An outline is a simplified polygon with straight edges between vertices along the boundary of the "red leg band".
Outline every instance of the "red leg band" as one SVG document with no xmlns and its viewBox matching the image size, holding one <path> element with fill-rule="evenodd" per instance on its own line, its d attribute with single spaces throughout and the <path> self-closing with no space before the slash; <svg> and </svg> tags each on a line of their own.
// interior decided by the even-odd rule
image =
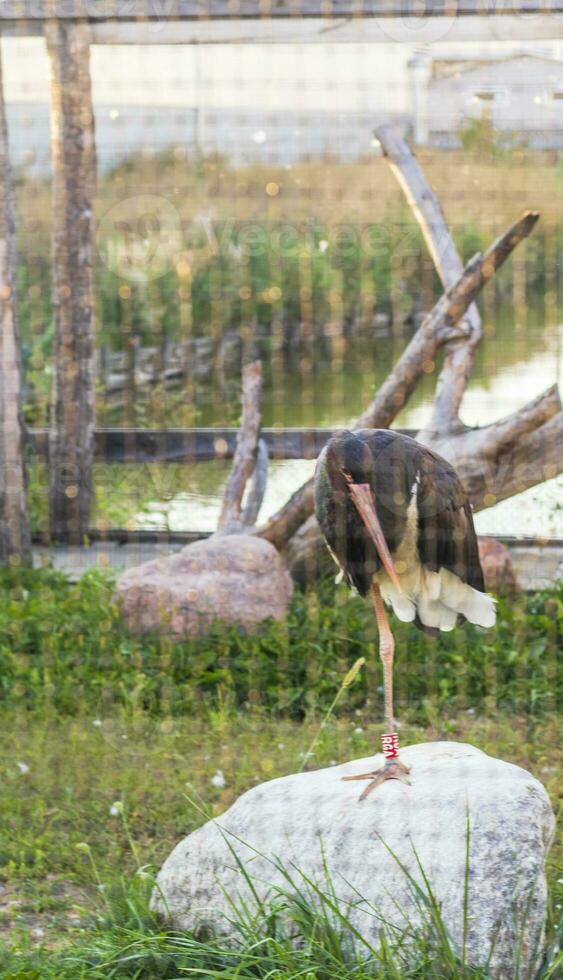
<svg viewBox="0 0 563 980">
<path fill-rule="evenodd" d="M 382 748 L 385 759 L 394 759 L 398 758 L 399 750 L 399 736 L 397 732 L 383 734 L 381 735 Z"/>
</svg>

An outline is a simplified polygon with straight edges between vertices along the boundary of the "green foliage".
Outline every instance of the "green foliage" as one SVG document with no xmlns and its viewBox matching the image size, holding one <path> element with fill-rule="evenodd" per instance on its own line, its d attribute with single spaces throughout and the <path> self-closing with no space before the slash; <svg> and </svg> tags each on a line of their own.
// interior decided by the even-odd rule
<svg viewBox="0 0 563 980">
<path fill-rule="evenodd" d="M 76 584 L 51 569 L 4 571 L 0 577 L 0 698 L 5 704 L 31 708 L 51 707 L 62 713 L 75 713 L 77 702 L 109 708 L 120 706 L 176 715 L 191 711 L 202 699 L 212 704 L 224 697 L 237 706 L 258 706 L 296 718 L 329 709 L 348 670 L 358 657 L 366 656 L 368 670 L 348 694 L 353 708 L 379 697 L 379 666 L 374 655 L 375 627 L 366 602 L 325 580 L 317 592 L 295 593 L 286 622 L 269 622 L 255 635 L 217 623 L 204 637 L 178 642 L 167 636 L 134 637 L 124 627 L 112 595 L 112 579 L 99 571 L 88 572 Z M 437 696 L 443 705 L 476 706 L 484 704 L 535 714 L 554 709 L 560 704 L 562 676 L 557 660 L 563 637 L 563 587 L 518 600 L 500 601 L 497 629 L 486 632 L 469 625 L 431 641 L 409 624 L 394 623 L 397 647 L 396 694 L 397 704 L 421 706 L 425 698 Z"/>
<path fill-rule="evenodd" d="M 227 223 L 217 228 L 217 251 L 198 241 L 199 231 L 189 232 L 187 246 L 193 262 L 189 292 L 173 269 L 149 285 L 131 283 L 125 300 L 118 295 L 120 280 L 101 263 L 97 267 L 98 345 L 114 351 L 125 351 L 131 342 L 162 348 L 165 342 L 195 337 L 220 337 L 226 330 L 247 331 L 253 323 L 259 325 L 266 382 L 269 387 L 280 326 L 285 330 L 307 321 L 318 337 L 320 353 L 331 354 L 330 337 L 323 335 L 323 325 L 340 320 L 345 334 L 350 324 L 362 320 L 371 309 L 410 318 L 419 304 L 421 283 L 430 281 L 430 291 L 436 300 L 441 289 L 434 271 L 425 272 L 425 247 L 418 227 L 403 208 L 388 212 L 382 222 L 368 225 L 349 223 L 333 228 L 316 223 L 304 223 L 285 230 L 283 224 L 262 219 L 253 223 L 250 244 L 247 223 Z M 25 413 L 28 424 L 45 425 L 49 414 L 50 384 L 49 361 L 52 354 L 53 328 L 50 289 L 45 262 L 22 256 L 19 270 L 23 364 L 26 384 Z M 545 231 L 541 226 L 525 248 L 526 282 L 530 294 L 540 295 L 546 284 L 546 270 L 553 256 L 563 251 L 563 231 Z M 465 224 L 453 230 L 457 245 L 465 259 L 490 245 L 491 232 Z M 495 277 L 494 289 L 499 300 L 510 295 L 512 273 L 510 264 Z M 137 413 L 136 424 L 159 424 L 158 405 L 150 407 L 146 420 Z M 182 293 L 189 298 L 189 329 L 182 311 Z M 100 389 L 99 413 L 111 412 Z"/>
<path fill-rule="evenodd" d="M 501 131 L 495 128 L 491 110 L 485 107 L 479 116 L 466 118 L 457 131 L 464 151 L 480 159 L 486 159 L 500 161 L 509 161 L 515 149 L 525 149 L 527 145 L 525 138 L 517 132 Z"/>
<path fill-rule="evenodd" d="M 375 627 L 368 605 L 327 581 L 308 595 L 295 594 L 286 624 L 270 623 L 255 637 L 218 625 L 207 637 L 178 644 L 158 637 L 135 638 L 123 628 L 112 595 L 113 581 L 101 572 L 88 572 L 76 584 L 51 569 L 3 571 L 0 582 L 0 777 L 3 788 L 0 804 L 0 876 L 7 883 L 0 897 L 0 928 L 9 939 L 0 952 L 0 977 L 54 980 L 178 977 L 186 972 L 209 977 L 412 978 L 486 978 L 457 961 L 435 914 L 408 953 L 400 943 L 389 943 L 377 958 L 362 948 L 351 954 L 352 936 L 344 920 L 337 925 L 309 894 L 278 894 L 275 911 L 243 930 L 240 951 L 226 950 L 216 938 L 168 934 L 148 909 L 148 864 L 158 868 L 174 840 L 197 827 L 207 815 L 217 815 L 252 784 L 308 766 L 326 766 L 333 760 L 368 754 L 376 743 L 381 715 L 380 668 L 375 651 Z M 394 624 L 398 640 L 395 676 L 404 743 L 447 737 L 469 742 L 533 770 L 555 799 L 561 749 L 557 716 L 562 678 L 557 663 L 563 628 L 562 586 L 500 606 L 498 630 L 488 633 L 464 627 L 435 644 L 406 626 Z M 560 851 L 550 855 L 551 898 L 548 955 L 542 977 L 547 980 L 562 968 L 553 931 L 562 899 Z M 294 945 L 283 930 L 288 915 L 304 942 Z M 225 786 L 213 781 L 217 768 L 224 774 Z M 38 943 L 32 926 L 41 925 L 44 936 Z"/>
<path fill-rule="evenodd" d="M 275 320 L 293 324 L 304 318 L 319 324 L 329 321 L 336 311 L 331 294 L 342 297 L 336 301 L 346 323 L 362 315 L 363 294 L 373 295 L 380 311 L 390 310 L 395 279 L 400 268 L 401 292 L 412 306 L 419 294 L 425 247 L 418 227 L 405 209 L 396 207 L 386 213 L 382 221 L 371 224 L 352 222 L 333 227 L 312 221 L 288 226 L 280 221 L 226 222 L 215 227 L 216 246 L 210 249 L 198 227 L 187 230 L 186 248 L 193 261 L 189 298 L 191 310 L 192 336 L 209 336 L 254 320 L 270 329 Z M 99 342 L 115 350 L 124 350 L 129 332 L 147 346 L 162 337 L 178 340 L 182 335 L 180 280 L 174 269 L 149 285 L 131 283 L 128 298 L 122 300 L 118 293 L 120 280 L 100 262 L 97 268 Z M 47 262 L 21 256 L 19 271 L 20 313 L 24 343 L 24 361 L 27 371 L 39 370 L 52 345 L 52 315 Z M 468 253 L 467 241 L 482 250 L 490 244 L 490 229 L 477 230 L 469 224 L 454 230 L 461 254 Z M 539 285 L 536 263 L 529 263 L 528 286 Z M 545 245 L 545 234 L 540 226 L 533 239 Z M 440 286 L 434 279 L 434 293 L 437 298 Z"/>
<path fill-rule="evenodd" d="M 349 709 L 322 726 L 319 716 L 296 723 L 255 708 L 241 711 L 224 699 L 211 706 L 201 702 L 191 714 L 174 718 L 164 715 L 150 717 L 142 709 L 95 713 L 76 694 L 75 717 L 60 717 L 55 712 L 3 709 L 0 730 L 0 879 L 0 931 L 10 938 L 10 946 L 20 954 L 38 941 L 33 929 L 41 926 L 45 947 L 84 943 L 82 930 L 100 927 L 94 942 L 121 956 L 125 940 L 127 905 L 131 902 L 144 923 L 146 910 L 138 895 L 148 867 L 159 867 L 175 841 L 198 827 L 207 816 L 219 816 L 237 797 L 258 782 L 295 772 L 305 760 L 309 767 L 327 767 L 331 762 L 370 754 L 379 740 L 381 709 L 375 706 L 350 712 L 350 688 L 340 706 Z M 559 722 L 553 714 L 531 720 L 511 714 L 451 713 L 426 700 L 424 726 L 410 720 L 417 712 L 401 711 L 403 745 L 445 737 L 465 742 L 527 768 L 541 779 L 556 804 L 562 755 Z M 549 934 L 552 938 L 563 898 L 561 850 L 553 846 L 548 867 L 551 892 Z M 107 902 L 119 908 L 119 937 L 108 920 Z M 149 922 L 143 942 L 157 941 L 158 926 Z M 224 775 L 225 786 L 218 786 L 213 778 L 219 768 Z"/>
<path fill-rule="evenodd" d="M 272 211 L 264 201 L 264 177 L 250 170 L 229 168 L 227 161 L 203 160 L 192 170 L 191 206 L 178 200 L 177 179 L 169 154 L 163 153 L 145 174 L 143 158 L 133 158 L 101 178 L 98 199 L 99 208 L 108 207 L 115 198 L 151 185 L 167 195 L 182 220 L 181 261 L 171 258 L 169 271 L 154 281 L 125 283 L 96 256 L 97 345 L 115 351 L 127 351 L 132 343 L 163 348 L 165 341 L 221 336 L 226 330 L 238 330 L 245 339 L 249 331 L 258 327 L 266 376 L 275 366 L 281 336 L 304 322 L 318 341 L 318 351 L 335 355 L 333 342 L 323 328 L 338 323 L 345 339 L 350 323 L 370 323 L 374 311 L 408 319 L 422 304 L 426 308 L 441 290 L 417 224 L 406 206 L 391 203 L 363 209 L 315 205 L 323 170 L 303 174 L 294 188 L 286 171 L 288 199 Z M 50 194 L 49 183 L 24 180 L 20 193 L 22 212 L 30 208 L 29 227 L 20 231 L 18 289 L 26 394 L 24 410 L 29 424 L 46 425 L 49 413 L 53 329 L 49 223 L 44 214 Z M 539 299 L 546 285 L 546 270 L 563 250 L 563 231 L 559 224 L 539 226 L 522 252 L 527 289 Z M 478 218 L 473 227 L 465 214 L 450 216 L 450 225 L 459 250 L 466 257 L 486 247 L 494 235 L 488 222 Z M 496 145 L 495 134 L 487 120 L 471 120 L 462 132 L 462 140 L 480 156 Z M 236 199 L 220 199 L 210 212 L 208 202 L 215 197 L 218 168 L 225 185 L 247 180 L 248 199 L 242 208 Z M 513 271 L 510 263 L 495 279 L 495 293 L 510 296 Z M 347 191 L 346 168 L 337 176 L 336 201 Z M 311 202 L 304 211 L 294 200 L 297 191 L 311 193 Z M 474 183 L 490 180 L 490 174 L 479 174 Z M 149 421 L 158 424 L 158 412 L 149 412 Z M 107 411 L 100 397 L 99 413 Z"/>
<path fill-rule="evenodd" d="M 302 338 L 304 349 L 314 335 L 316 347 L 307 385 L 325 357 L 350 363 L 349 325 L 353 322 L 373 334 L 373 313 L 392 313 L 396 324 L 427 307 L 441 290 L 413 214 L 397 200 L 397 188 L 385 162 L 376 158 L 351 166 L 327 161 L 301 162 L 289 170 L 272 164 L 235 167 L 215 154 L 187 162 L 168 150 L 149 160 L 137 153 L 100 177 L 96 199 L 97 217 L 140 193 L 153 191 L 177 211 L 181 232 L 180 253 L 171 257 L 168 272 L 155 280 L 126 282 L 107 268 L 100 253 L 96 257 L 97 345 L 125 353 L 134 342 L 163 349 L 165 341 L 220 336 L 227 329 L 239 331 L 244 342 L 252 333 L 260 338 L 267 400 L 271 376 L 278 371 L 278 390 L 288 382 L 289 336 Z M 516 215 L 514 202 L 527 202 L 551 216 L 518 251 L 519 296 L 523 281 L 531 302 L 543 313 L 544 298 L 557 305 L 561 298 L 555 268 L 563 247 L 563 230 L 557 205 L 560 175 L 549 154 L 497 146 L 490 125 L 478 120 L 467 124 L 466 142 L 477 152 L 423 151 L 423 163 L 431 183 L 441 192 L 454 239 L 464 258 L 485 247 Z M 46 425 L 49 416 L 52 354 L 51 182 L 22 176 L 18 186 L 19 304 L 25 378 L 25 416 L 29 424 Z M 224 390 L 214 382 L 204 396 L 196 379 L 196 394 L 187 410 L 184 391 L 165 419 L 160 396 L 152 390 L 148 405 L 140 389 L 128 424 L 178 425 L 209 424 L 199 413 L 203 400 L 223 403 Z M 515 262 L 508 262 L 488 291 L 511 301 Z M 98 422 L 119 425 L 121 408 L 99 389 Z M 462 184 L 475 190 L 471 218 L 461 191 L 451 176 L 463 170 Z M 387 361 L 381 338 L 377 338 L 377 362 Z M 270 180 L 280 189 L 273 199 L 265 191 Z M 478 147 L 495 145 L 494 157 Z M 492 227 L 489 201 L 496 201 Z M 281 353 L 286 361 L 280 377 Z"/>
<path fill-rule="evenodd" d="M 484 155 L 488 157 L 493 157 L 498 149 L 498 136 L 493 123 L 491 110 L 484 108 L 480 115 L 468 118 L 459 126 L 458 133 L 464 151 L 478 155 Z"/>
<path fill-rule="evenodd" d="M 7 980 L 80 980 L 124 980 L 129 977 L 138 980 L 174 980 L 185 975 L 213 978 L 239 978 L 243 980 L 299 980 L 432 980 L 491 980 L 488 968 L 469 965 L 464 950 L 458 954 L 423 868 L 420 885 L 398 861 L 419 913 L 416 927 L 405 921 L 404 927 L 382 928 L 377 949 L 364 939 L 352 922 L 347 904 L 340 901 L 327 870 L 324 882 L 314 881 L 297 867 L 271 859 L 282 884 L 272 889 L 267 904 L 252 908 L 233 895 L 229 923 L 237 938 L 236 944 L 228 943 L 213 935 L 168 932 L 148 905 L 155 879 L 145 870 L 132 879 L 120 878 L 102 887 L 97 913 L 87 935 L 55 954 L 45 949 L 15 953 L 6 949 L 0 955 L 0 975 Z M 562 953 L 549 947 L 538 980 L 556 977 L 563 964 Z M 378 909 L 359 894 L 357 900 L 372 917 L 380 918 Z M 251 891 L 254 884 L 248 870 L 239 862 L 240 871 Z"/>
</svg>

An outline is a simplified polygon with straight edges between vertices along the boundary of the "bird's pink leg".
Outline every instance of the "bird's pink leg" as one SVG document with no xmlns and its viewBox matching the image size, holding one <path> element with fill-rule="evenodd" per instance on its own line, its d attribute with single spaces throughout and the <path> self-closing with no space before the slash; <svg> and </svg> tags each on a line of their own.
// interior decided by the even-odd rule
<svg viewBox="0 0 563 980">
<path fill-rule="evenodd" d="M 388 733 L 394 732 L 395 724 L 393 709 L 393 680 L 394 638 L 389 623 L 379 586 L 374 582 L 372 586 L 372 600 L 376 616 L 379 634 L 379 651 L 383 666 L 384 686 L 384 705 L 385 721 Z"/>
<path fill-rule="evenodd" d="M 378 585 L 374 582 L 372 586 L 372 599 L 379 630 L 379 646 L 380 656 L 383 663 L 385 719 L 387 730 L 386 734 L 382 736 L 385 757 L 385 763 L 382 769 L 355 776 L 342 777 L 346 781 L 363 780 L 369 780 L 369 784 L 360 797 L 360 802 L 383 782 L 388 779 L 397 779 L 408 784 L 407 774 L 411 771 L 398 757 L 398 736 L 394 734 L 395 724 L 393 709 L 393 674 L 394 640 L 389 624 L 385 608 Z"/>
</svg>

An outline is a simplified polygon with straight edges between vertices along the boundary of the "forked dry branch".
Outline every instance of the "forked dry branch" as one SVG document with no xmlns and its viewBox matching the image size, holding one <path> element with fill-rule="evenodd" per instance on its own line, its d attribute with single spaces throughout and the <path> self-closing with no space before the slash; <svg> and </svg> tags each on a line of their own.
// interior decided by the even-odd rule
<svg viewBox="0 0 563 980">
<path fill-rule="evenodd" d="M 481 321 L 474 303 L 467 311 L 463 323 L 466 329 L 461 339 L 453 338 L 446 343 L 443 366 L 437 382 L 433 413 L 428 427 L 417 435 L 419 441 L 435 449 L 455 466 L 477 511 L 558 474 L 562 465 L 556 445 L 563 436 L 563 416 L 557 387 L 553 386 L 512 415 L 493 424 L 476 429 L 466 426 L 459 418 L 460 407 L 472 370 L 476 350 L 482 338 Z M 378 128 L 376 135 L 418 221 L 444 288 L 449 289 L 459 277 L 462 264 L 437 198 L 427 183 L 416 158 L 405 141 L 389 125 Z"/>
</svg>

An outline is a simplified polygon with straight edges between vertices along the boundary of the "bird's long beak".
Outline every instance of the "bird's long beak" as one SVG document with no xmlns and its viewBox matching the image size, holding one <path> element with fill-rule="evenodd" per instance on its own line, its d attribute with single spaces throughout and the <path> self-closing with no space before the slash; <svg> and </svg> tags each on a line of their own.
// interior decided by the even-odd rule
<svg viewBox="0 0 563 980">
<path fill-rule="evenodd" d="M 348 486 L 352 499 L 369 534 L 373 541 L 384 568 L 394 586 L 402 594 L 403 590 L 397 575 L 389 549 L 382 530 L 373 500 L 370 484 L 356 484 L 348 480 Z"/>
</svg>

